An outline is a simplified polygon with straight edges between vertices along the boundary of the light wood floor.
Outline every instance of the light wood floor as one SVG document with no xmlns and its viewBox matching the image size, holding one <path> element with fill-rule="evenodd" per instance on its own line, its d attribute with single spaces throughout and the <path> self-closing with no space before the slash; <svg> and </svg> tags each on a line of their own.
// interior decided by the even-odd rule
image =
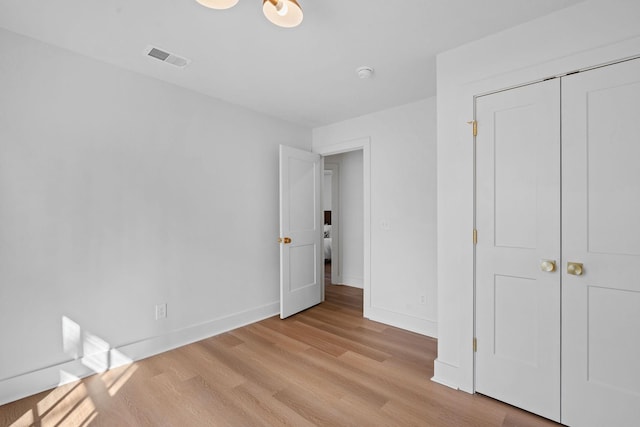
<svg viewBox="0 0 640 427">
<path fill-rule="evenodd" d="M 0 407 L 0 426 L 41 426 L 285 426 L 474 426 L 536 427 L 558 425 L 551 422 L 480 395 L 471 395 L 431 382 L 437 340 L 367 320 L 362 318 L 362 291 L 351 287 L 327 285 L 326 302 L 285 320 L 275 317 L 208 339 Z"/>
</svg>

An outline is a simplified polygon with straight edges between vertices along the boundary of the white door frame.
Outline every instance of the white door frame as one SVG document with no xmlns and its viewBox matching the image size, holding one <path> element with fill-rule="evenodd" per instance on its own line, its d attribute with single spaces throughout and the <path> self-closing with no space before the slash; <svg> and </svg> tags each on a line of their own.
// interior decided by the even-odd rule
<svg viewBox="0 0 640 427">
<path fill-rule="evenodd" d="M 364 277 L 363 290 L 363 314 L 365 318 L 369 318 L 369 313 L 371 309 L 371 148 L 370 137 L 367 136 L 330 145 L 318 147 L 313 151 L 323 156 L 326 156 L 360 150 L 363 152 L 363 199 L 364 203 L 363 224 L 364 269 L 363 273 Z"/>
<path fill-rule="evenodd" d="M 458 383 L 453 388 L 459 388 L 470 393 L 476 393 L 475 382 L 476 373 L 475 352 L 471 346 L 467 346 L 467 352 L 463 351 L 462 354 L 466 354 L 467 358 L 460 362 L 460 371 L 465 371 L 470 376 L 466 378 L 464 373 L 458 374 Z M 471 304 L 465 306 L 471 309 L 471 323 L 463 324 L 461 336 L 461 344 L 464 340 L 465 332 L 473 337 L 475 343 L 476 329 L 476 247 L 473 243 L 472 268 L 473 275 L 472 280 L 472 286 L 469 293 L 464 293 L 464 295 Z M 466 123 L 476 125 L 476 102 L 478 97 L 489 95 L 500 92 L 542 82 L 550 78 L 540 78 L 523 82 L 490 89 L 486 90 L 474 90 L 475 94 L 469 94 L 472 105 L 473 121 Z M 582 66 L 570 72 L 557 72 L 551 77 L 560 78 L 578 71 L 583 72 L 632 60 L 640 58 L 640 56 L 637 53 L 626 56 L 622 55 L 617 58 L 599 62 L 594 61 L 595 65 Z M 476 205 L 477 193 L 476 170 L 476 137 L 472 135 L 472 153 L 473 165 L 472 186 L 473 190 L 472 195 L 472 219 L 473 229 L 475 230 L 477 226 L 476 221 Z M 469 382 L 469 387 L 460 386 L 460 381 L 465 382 Z"/>
<path fill-rule="evenodd" d="M 340 225 L 340 181 L 339 164 L 335 163 L 327 163 L 325 158 L 324 168 L 325 174 L 329 174 L 331 177 L 331 235 L 332 242 L 331 255 L 331 283 L 336 284 L 342 283 L 341 270 L 341 253 L 340 246 L 341 242 L 340 233 L 341 228 Z"/>
</svg>

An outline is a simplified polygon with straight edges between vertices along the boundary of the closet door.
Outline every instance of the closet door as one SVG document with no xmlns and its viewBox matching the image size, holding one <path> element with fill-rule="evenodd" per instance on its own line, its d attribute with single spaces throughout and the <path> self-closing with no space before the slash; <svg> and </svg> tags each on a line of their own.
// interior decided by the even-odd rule
<svg viewBox="0 0 640 427">
<path fill-rule="evenodd" d="M 562 78 L 563 265 L 562 308 L 562 423 L 574 426 L 637 426 L 640 421 L 640 60 L 634 60 Z M 583 265 L 568 267 L 569 261 Z"/>
<path fill-rule="evenodd" d="M 476 117 L 478 121 L 478 134 L 476 140 L 476 227 L 478 231 L 478 242 L 476 246 L 476 391 L 554 420 L 560 420 L 560 275 L 554 265 L 560 262 L 560 86 L 558 79 L 479 97 L 476 102 Z"/>
</svg>

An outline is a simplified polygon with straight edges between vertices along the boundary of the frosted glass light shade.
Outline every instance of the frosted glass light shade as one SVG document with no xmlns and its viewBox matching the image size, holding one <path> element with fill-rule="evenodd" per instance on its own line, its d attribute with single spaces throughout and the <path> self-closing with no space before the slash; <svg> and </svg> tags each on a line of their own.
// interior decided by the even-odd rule
<svg viewBox="0 0 640 427">
<path fill-rule="evenodd" d="M 236 5 L 239 0 L 195 0 L 200 4 L 206 7 L 214 9 L 228 9 Z"/>
<path fill-rule="evenodd" d="M 263 0 L 263 12 L 266 18 L 275 25 L 286 28 L 296 27 L 303 21 L 303 13 L 300 6 L 296 0 Z"/>
</svg>

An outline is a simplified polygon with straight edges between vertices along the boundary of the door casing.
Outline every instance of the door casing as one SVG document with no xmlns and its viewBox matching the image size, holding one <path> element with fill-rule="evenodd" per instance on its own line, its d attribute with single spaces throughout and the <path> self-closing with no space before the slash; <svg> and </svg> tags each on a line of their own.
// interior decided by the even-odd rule
<svg viewBox="0 0 640 427">
<path fill-rule="evenodd" d="M 317 147 L 314 151 L 322 156 L 326 156 L 344 153 L 358 150 L 362 150 L 363 154 L 363 200 L 364 208 L 363 223 L 364 269 L 363 274 L 364 278 L 363 285 L 363 314 L 365 318 L 369 318 L 371 309 L 371 146 L 370 137 L 367 136 L 334 144 Z"/>
</svg>

